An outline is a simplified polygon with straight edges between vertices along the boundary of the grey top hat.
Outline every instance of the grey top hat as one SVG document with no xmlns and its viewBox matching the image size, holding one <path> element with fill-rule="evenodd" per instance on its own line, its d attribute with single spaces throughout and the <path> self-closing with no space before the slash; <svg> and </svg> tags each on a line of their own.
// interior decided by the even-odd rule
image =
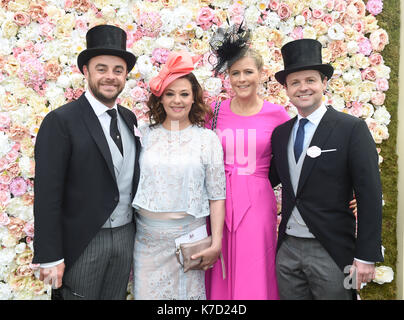
<svg viewBox="0 0 404 320">
<path fill-rule="evenodd" d="M 98 25 L 89 30 L 86 35 L 87 49 L 81 52 L 78 57 L 77 62 L 79 69 L 83 74 L 83 66 L 93 57 L 101 55 L 112 55 L 120 57 L 126 61 L 128 73 L 132 70 L 136 61 L 136 57 L 130 52 L 126 50 L 126 32 L 118 27 L 110 25 Z"/>
<path fill-rule="evenodd" d="M 277 72 L 275 75 L 276 80 L 283 85 L 285 84 L 286 76 L 291 73 L 304 70 L 317 70 L 322 72 L 329 80 L 333 74 L 334 69 L 331 65 L 322 63 L 322 53 L 321 55 L 322 46 L 319 41 L 312 39 L 301 39 L 293 41 L 286 44 L 281 48 L 284 64 L 284 70 Z"/>
</svg>

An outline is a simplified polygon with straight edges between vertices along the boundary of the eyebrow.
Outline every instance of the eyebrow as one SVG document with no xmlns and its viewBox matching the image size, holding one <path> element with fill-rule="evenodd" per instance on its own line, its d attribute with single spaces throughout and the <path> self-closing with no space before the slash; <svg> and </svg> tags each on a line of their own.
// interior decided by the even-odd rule
<svg viewBox="0 0 404 320">
<path fill-rule="evenodd" d="M 100 63 L 98 63 L 95 67 L 95 68 L 100 67 L 108 67 L 108 65 Z M 113 66 L 114 70 L 116 68 L 120 68 L 124 69 L 124 66 L 122 65 L 117 65 Z"/>
</svg>

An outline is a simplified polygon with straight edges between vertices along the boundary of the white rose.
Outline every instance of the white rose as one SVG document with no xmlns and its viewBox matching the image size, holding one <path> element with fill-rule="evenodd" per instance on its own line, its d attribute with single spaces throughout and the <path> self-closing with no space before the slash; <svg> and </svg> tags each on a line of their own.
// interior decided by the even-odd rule
<svg viewBox="0 0 404 320">
<path fill-rule="evenodd" d="M 328 1 L 326 0 L 312 0 L 309 6 L 311 7 L 309 8 L 316 9 L 320 9 L 318 10 L 324 9 L 324 8 L 327 4 Z"/>
<path fill-rule="evenodd" d="M 332 98 L 332 104 L 333 108 L 339 111 L 342 111 L 345 107 L 345 103 L 344 98 L 338 95 L 333 95 Z"/>
<path fill-rule="evenodd" d="M 269 28 L 274 29 L 278 28 L 280 24 L 281 20 L 279 16 L 276 12 L 271 12 L 273 11 L 269 12 L 265 20 L 265 23 Z"/>
<path fill-rule="evenodd" d="M 84 84 L 84 76 L 82 74 L 76 73 L 74 73 L 70 75 L 71 84 L 74 90 L 75 89 L 82 88 Z"/>
<path fill-rule="evenodd" d="M 303 36 L 304 38 L 315 39 L 317 38 L 317 32 L 315 28 L 309 26 L 305 26 L 303 30 Z"/>
<path fill-rule="evenodd" d="M 254 25 L 256 24 L 261 13 L 260 12 L 255 6 L 251 6 L 246 9 L 244 14 L 244 18 L 246 21 L 248 26 L 249 25 Z"/>
<path fill-rule="evenodd" d="M 55 84 L 61 88 L 67 88 L 71 86 L 71 81 L 69 77 L 69 76 L 63 74 L 59 76 Z"/>
<path fill-rule="evenodd" d="M 391 282 L 394 278 L 394 272 L 391 267 L 385 266 L 379 266 L 375 268 L 375 279 L 372 281 L 380 284 L 382 284 Z"/>
<path fill-rule="evenodd" d="M 217 78 L 208 78 L 204 83 L 204 87 L 206 91 L 208 91 L 210 95 L 214 96 L 218 95 L 221 91 L 222 87 L 222 83 L 221 79 Z"/>
<path fill-rule="evenodd" d="M 6 283 L 4 283 L 0 282 L 0 300 L 11 300 L 13 297 L 13 293 L 11 287 Z"/>
<path fill-rule="evenodd" d="M 12 50 L 10 45 L 10 41 L 8 39 L 0 37 L 0 55 L 6 56 L 12 53 Z"/>
<path fill-rule="evenodd" d="M 139 73 L 143 76 L 141 77 L 146 78 L 151 71 L 152 71 L 153 67 L 152 63 L 149 56 L 145 55 L 141 55 L 143 56 L 138 57 L 137 62 L 137 66 Z"/>
<path fill-rule="evenodd" d="M 362 117 L 367 118 L 368 118 L 372 116 L 374 112 L 374 106 L 369 103 L 364 103 L 362 107 Z"/>
<path fill-rule="evenodd" d="M 9 142 L 8 136 L 3 132 L 0 132 L 0 157 L 4 156 L 6 153 L 10 151 L 11 146 Z"/>
<path fill-rule="evenodd" d="M 101 11 L 103 18 L 107 19 L 108 20 L 113 20 L 115 18 L 116 14 L 115 9 L 108 5 L 102 8 Z"/>
<path fill-rule="evenodd" d="M 173 38 L 165 36 L 163 36 L 156 39 L 156 48 L 164 48 L 170 50 L 174 47 L 175 42 Z"/>
<path fill-rule="evenodd" d="M 359 51 L 359 47 L 357 42 L 355 41 L 349 41 L 347 44 L 347 52 L 352 55 L 357 53 Z"/>
<path fill-rule="evenodd" d="M 15 249 L 13 248 L 2 248 L 4 249 L 0 250 L 0 265 L 8 265 L 12 263 L 16 255 Z"/>
<path fill-rule="evenodd" d="M 203 83 L 212 76 L 212 71 L 205 66 L 199 68 L 194 70 L 193 73 L 197 79 L 199 81 L 197 82 Z"/>
<path fill-rule="evenodd" d="M 306 22 L 305 18 L 303 17 L 305 16 L 299 15 L 295 17 L 295 25 L 298 26 L 303 26 Z"/>
<path fill-rule="evenodd" d="M 388 125 L 390 122 L 391 117 L 390 113 L 386 110 L 385 106 L 378 106 L 376 110 L 373 115 L 373 118 L 377 121 L 382 124 Z"/>
<path fill-rule="evenodd" d="M 387 66 L 382 64 L 378 64 L 380 65 L 374 66 L 374 69 L 376 73 L 377 78 L 383 78 L 390 79 L 390 74 L 391 70 L 390 67 Z"/>
<path fill-rule="evenodd" d="M 345 38 L 344 29 L 340 24 L 336 23 L 329 28 L 328 32 L 328 36 L 333 40 L 342 40 Z"/>
<path fill-rule="evenodd" d="M 294 21 L 293 16 L 286 21 L 281 21 L 279 27 L 279 31 L 284 34 L 289 34 L 293 31 L 294 27 Z"/>
</svg>

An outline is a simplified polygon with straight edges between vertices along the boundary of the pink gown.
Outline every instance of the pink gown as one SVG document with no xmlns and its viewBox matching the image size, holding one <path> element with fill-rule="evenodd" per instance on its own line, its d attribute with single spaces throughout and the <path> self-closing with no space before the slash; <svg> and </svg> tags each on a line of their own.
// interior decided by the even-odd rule
<svg viewBox="0 0 404 320">
<path fill-rule="evenodd" d="M 222 250 L 226 268 L 226 279 L 223 280 L 220 260 L 217 261 L 213 268 L 206 272 L 206 283 L 207 299 L 214 300 L 260 300 L 279 299 L 275 268 L 277 213 L 276 199 L 268 177 L 271 153 L 271 135 L 274 128 L 288 120 L 289 116 L 283 107 L 265 101 L 260 112 L 251 116 L 241 116 L 232 112 L 230 108 L 230 100 L 226 100 L 221 103 L 216 130 L 223 146 L 224 154 L 226 181 L 226 208 L 225 225 L 223 233 Z M 207 123 L 207 127 L 211 128 L 211 123 Z"/>
</svg>

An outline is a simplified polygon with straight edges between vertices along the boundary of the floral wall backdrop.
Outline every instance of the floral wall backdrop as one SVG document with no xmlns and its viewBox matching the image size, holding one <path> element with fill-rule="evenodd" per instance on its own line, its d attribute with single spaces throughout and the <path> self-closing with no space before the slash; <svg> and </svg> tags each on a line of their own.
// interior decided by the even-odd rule
<svg viewBox="0 0 404 320">
<path fill-rule="evenodd" d="M 99 24 L 114 24 L 126 30 L 128 38 L 127 46 L 138 58 L 135 68 L 129 75 L 126 86 L 118 102 L 131 109 L 141 121 L 146 122 L 146 103 L 149 94 L 148 81 L 158 73 L 170 50 L 188 50 L 193 54 L 202 56 L 194 72 L 205 90 L 205 98 L 208 103 L 233 96 L 227 76 L 214 77 L 211 64 L 212 60 L 208 42 L 217 28 L 244 21 L 253 32 L 252 45 L 264 58 L 266 81 L 260 90 L 262 97 L 269 101 L 284 105 L 292 117 L 297 111 L 289 102 L 284 89 L 274 80 L 274 74 L 283 68 L 280 47 L 289 41 L 301 38 L 318 39 L 323 45 L 323 61 L 333 65 L 335 72 L 329 83 L 326 99 L 335 109 L 365 119 L 380 152 L 383 141 L 388 139 L 391 115 L 385 105 L 386 92 L 389 88 L 390 68 L 384 63 L 383 50 L 389 42 L 389 35 L 378 23 L 377 15 L 384 9 L 382 0 L 199 0 L 50 0 L 0 0 L 0 257 L 0 299 L 49 299 L 49 288 L 37 279 L 38 266 L 32 264 L 34 230 L 33 211 L 34 149 L 36 134 L 43 118 L 50 111 L 80 96 L 85 90 L 84 78 L 76 66 L 77 55 L 86 47 L 85 36 L 88 29 Z M 387 250 L 385 256 L 392 253 Z"/>
</svg>

